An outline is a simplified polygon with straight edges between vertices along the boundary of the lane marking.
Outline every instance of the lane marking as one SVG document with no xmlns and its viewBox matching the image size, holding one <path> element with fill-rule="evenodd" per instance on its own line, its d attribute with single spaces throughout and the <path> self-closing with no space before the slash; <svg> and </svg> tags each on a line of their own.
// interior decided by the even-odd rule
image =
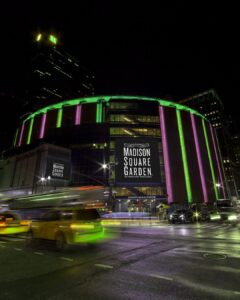
<svg viewBox="0 0 240 300">
<path fill-rule="evenodd" d="M 18 248 L 13 248 L 17 251 L 22 251 L 24 249 Z"/>
<path fill-rule="evenodd" d="M 109 269 L 113 269 L 113 266 L 104 264 L 95 264 L 96 267 L 99 267 Z"/>
<path fill-rule="evenodd" d="M 159 278 L 157 279 L 162 279 L 170 281 L 173 281 L 173 278 L 169 277 L 156 274 L 149 274 L 150 277 Z"/>
<path fill-rule="evenodd" d="M 60 257 L 60 259 L 68 261 L 72 261 L 74 260 L 66 257 Z"/>
<path fill-rule="evenodd" d="M 0 245 L 0 247 L 5 248 L 7 247 L 4 245 Z"/>
<path fill-rule="evenodd" d="M 6 243 L 6 241 L 0 241 L 0 245 L 2 243 Z"/>
<path fill-rule="evenodd" d="M 236 291 L 234 291 L 234 294 L 240 295 L 240 292 Z"/>
<path fill-rule="evenodd" d="M 214 253 L 210 252 L 208 253 L 204 253 L 203 256 L 204 258 L 219 260 L 223 260 L 227 258 L 227 255 L 226 254 L 218 253 Z"/>
<path fill-rule="evenodd" d="M 44 253 L 40 252 L 34 252 L 35 254 L 40 255 L 44 255 Z"/>
</svg>

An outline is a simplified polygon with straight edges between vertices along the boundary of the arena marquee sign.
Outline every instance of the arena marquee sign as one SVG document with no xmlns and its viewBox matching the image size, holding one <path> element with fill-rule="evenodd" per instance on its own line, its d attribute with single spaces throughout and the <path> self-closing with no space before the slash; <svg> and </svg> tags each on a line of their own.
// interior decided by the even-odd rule
<svg viewBox="0 0 240 300">
<path fill-rule="evenodd" d="M 115 160 L 116 164 L 115 169 L 116 183 L 131 183 L 134 185 L 141 185 L 144 183 L 148 184 L 150 183 L 155 184 L 160 183 L 160 166 L 158 149 L 158 145 L 156 140 L 143 138 L 127 138 L 123 139 L 116 140 L 115 151 Z"/>
</svg>

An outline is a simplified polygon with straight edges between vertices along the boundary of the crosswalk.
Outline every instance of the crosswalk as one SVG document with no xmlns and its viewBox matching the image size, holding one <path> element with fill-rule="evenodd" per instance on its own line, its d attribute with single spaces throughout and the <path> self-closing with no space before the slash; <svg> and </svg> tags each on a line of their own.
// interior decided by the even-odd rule
<svg viewBox="0 0 240 300">
<path fill-rule="evenodd" d="M 0 235 L 0 245 L 1 243 L 10 242 L 19 242 L 25 240 L 25 235 Z"/>
<path fill-rule="evenodd" d="M 195 229 L 218 229 L 216 228 L 223 229 L 228 229 L 232 228 L 233 229 L 240 228 L 240 224 L 224 223 L 196 223 L 192 224 L 175 224 L 173 225 L 169 224 L 167 225 L 166 223 L 166 227 L 178 228 Z"/>
</svg>

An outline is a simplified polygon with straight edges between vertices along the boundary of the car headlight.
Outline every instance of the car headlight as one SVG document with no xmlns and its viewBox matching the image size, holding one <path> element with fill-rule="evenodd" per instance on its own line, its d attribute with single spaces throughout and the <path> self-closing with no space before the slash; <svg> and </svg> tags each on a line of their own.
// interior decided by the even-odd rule
<svg viewBox="0 0 240 300">
<path fill-rule="evenodd" d="M 235 215 L 231 215 L 229 216 L 228 217 L 229 222 L 230 221 L 237 220 L 237 216 Z"/>
<path fill-rule="evenodd" d="M 217 220 L 221 219 L 221 216 L 217 214 L 216 215 L 212 215 L 210 216 L 210 220 Z"/>
</svg>

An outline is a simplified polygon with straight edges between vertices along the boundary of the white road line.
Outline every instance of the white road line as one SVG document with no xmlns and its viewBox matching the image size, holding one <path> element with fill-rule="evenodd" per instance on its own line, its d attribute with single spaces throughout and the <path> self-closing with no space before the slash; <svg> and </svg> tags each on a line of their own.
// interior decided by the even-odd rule
<svg viewBox="0 0 240 300">
<path fill-rule="evenodd" d="M 13 248 L 17 251 L 22 251 L 24 249 L 18 248 Z"/>
<path fill-rule="evenodd" d="M 240 292 L 238 291 L 234 291 L 234 294 L 239 295 L 240 295 Z"/>
<path fill-rule="evenodd" d="M 40 255 L 44 255 L 44 253 L 40 252 L 34 252 L 34 254 Z"/>
<path fill-rule="evenodd" d="M 164 276 L 157 274 L 147 274 L 151 277 L 158 278 L 158 279 L 162 279 L 170 281 L 173 281 L 173 278 Z"/>
<path fill-rule="evenodd" d="M 68 261 L 73 261 L 73 259 L 68 258 L 64 257 L 60 257 L 60 259 Z"/>
<path fill-rule="evenodd" d="M 99 267 L 109 269 L 113 269 L 113 266 L 109 265 L 101 264 L 95 264 L 96 267 Z"/>
<path fill-rule="evenodd" d="M 0 245 L 0 247 L 5 248 L 7 246 L 3 245 Z"/>
<path fill-rule="evenodd" d="M 2 243 L 6 243 L 6 241 L 0 241 L 0 245 Z"/>
</svg>

